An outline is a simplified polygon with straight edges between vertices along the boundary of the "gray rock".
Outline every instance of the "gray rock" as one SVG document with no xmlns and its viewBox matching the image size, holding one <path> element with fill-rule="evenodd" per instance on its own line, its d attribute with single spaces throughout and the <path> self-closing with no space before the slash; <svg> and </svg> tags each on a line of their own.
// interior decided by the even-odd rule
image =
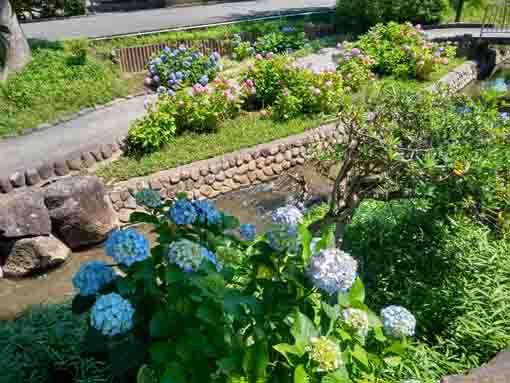
<svg viewBox="0 0 510 383">
<path fill-rule="evenodd" d="M 46 163 L 48 164 L 44 164 L 38 167 L 38 172 L 41 179 L 44 180 L 48 179 L 54 176 L 55 175 L 53 166 L 54 165 Z"/>
<path fill-rule="evenodd" d="M 37 271 L 40 271 L 57 266 L 65 262 L 72 252 L 68 247 L 59 240 L 51 235 L 47 236 L 42 236 L 19 239 L 13 242 L 8 254 L 3 253 L 4 263 L 2 267 L 4 277 L 8 277 L 19 278 Z"/>
<path fill-rule="evenodd" d="M 0 193 L 8 193 L 12 191 L 13 189 L 13 187 L 9 179 L 0 178 Z"/>
<path fill-rule="evenodd" d="M 22 172 L 14 172 L 9 178 L 10 181 L 14 187 L 22 187 L 26 185 L 26 183 L 25 174 Z"/>
<path fill-rule="evenodd" d="M 15 239 L 28 236 L 37 236 L 50 234 L 51 230 L 51 223 L 48 211 L 44 204 L 44 200 L 42 194 L 38 192 L 30 190 L 16 191 L 6 194 L 0 195 L 0 237 L 7 239 Z"/>
<path fill-rule="evenodd" d="M 470 371 L 468 375 L 457 375 L 444 377 L 441 381 L 441 383 L 508 383 L 510 380 L 510 350 L 507 350 L 500 353 L 486 365 Z"/>
<path fill-rule="evenodd" d="M 97 177 L 85 176 L 78 176 L 62 179 L 48 186 L 44 191 L 44 200 L 49 212 L 55 233 L 72 249 L 101 242 L 105 239 L 110 231 L 118 226 L 118 220 L 109 200 L 106 195 L 104 185 Z"/>
<path fill-rule="evenodd" d="M 30 168 L 28 169 L 27 169 L 25 173 L 26 179 L 28 185 L 37 185 L 41 180 L 39 174 L 36 169 Z"/>
</svg>

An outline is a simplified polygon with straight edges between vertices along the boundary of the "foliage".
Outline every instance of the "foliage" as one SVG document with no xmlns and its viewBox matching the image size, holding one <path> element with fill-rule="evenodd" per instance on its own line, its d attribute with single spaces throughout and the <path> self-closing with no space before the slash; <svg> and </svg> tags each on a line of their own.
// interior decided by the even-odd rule
<svg viewBox="0 0 510 383">
<path fill-rule="evenodd" d="M 240 34 L 235 34 L 232 39 L 232 46 L 233 51 L 232 58 L 239 61 L 242 61 L 249 57 L 253 56 L 256 53 L 255 49 L 250 42 L 246 41 L 242 41 Z"/>
<path fill-rule="evenodd" d="M 416 24 L 429 24 L 438 23 L 443 15 L 448 9 L 448 3 L 444 0 L 395 0 L 391 1 L 381 0 L 337 0 L 337 24 L 343 28 L 347 27 L 359 31 L 364 31 L 376 24 L 381 23 L 386 23 L 391 21 L 400 22 L 410 22 Z"/>
<path fill-rule="evenodd" d="M 86 2 L 85 0 L 65 0 L 64 8 L 64 12 L 66 16 L 68 16 L 83 15 L 87 13 Z"/>
<path fill-rule="evenodd" d="M 342 164 L 336 180 L 330 219 L 336 218 L 338 240 L 342 239 L 342 232 L 360 202 L 366 198 L 389 199 L 414 197 L 422 200 L 424 204 L 444 213 L 455 214 L 464 214 L 502 234 L 507 233 L 509 225 L 508 216 L 510 209 L 508 196 L 510 184 L 507 170 L 510 159 L 507 149 L 509 124 L 507 120 L 501 119 L 495 110 L 473 101 L 464 96 L 452 96 L 417 90 L 386 87 L 370 96 L 365 105 L 360 105 L 343 114 L 340 119 L 342 128 L 349 139 L 337 148 L 336 157 Z"/>
<path fill-rule="evenodd" d="M 221 71 L 220 56 L 217 52 L 213 52 L 207 57 L 197 50 L 190 49 L 181 44 L 177 49 L 166 47 L 147 63 L 149 71 L 146 78 L 145 83 L 155 88 L 159 86 L 176 91 L 186 85 L 193 85 L 199 83 L 204 86 L 214 79 L 218 71 Z"/>
<path fill-rule="evenodd" d="M 256 51 L 264 55 L 270 52 L 275 53 L 289 53 L 303 48 L 308 42 L 304 32 L 299 32 L 293 27 L 288 26 L 283 28 L 281 32 L 275 32 L 264 35 L 258 38 L 255 44 Z"/>
<path fill-rule="evenodd" d="M 152 381 L 201 382 L 229 382 L 235 377 L 248 382 L 337 382 L 375 379 L 406 355 L 407 339 L 395 330 L 407 325 L 396 315 L 385 326 L 364 303 L 365 293 L 362 281 L 356 278 L 356 260 L 336 249 L 323 250 L 331 243 L 325 235 L 311 250 L 309 232 L 301 225 L 302 215 L 293 208 L 285 208 L 278 212 L 274 225 L 267 234 L 252 241 L 241 240 L 233 231 L 239 230 L 239 220 L 219 212 L 212 202 L 179 200 L 163 202 L 148 213 L 132 213 L 131 223 L 152 223 L 158 235 L 157 244 L 149 254 L 145 247 L 138 247 L 139 236 L 125 235 L 116 248 L 116 267 L 123 271 L 112 283 L 106 280 L 95 298 L 88 295 L 77 295 L 72 303 L 75 313 L 90 312 L 90 326 L 85 339 L 85 349 L 94 354 L 107 355 L 113 374 L 120 377 L 136 376 L 139 382 Z M 276 249 L 271 238 L 271 232 L 284 230 L 289 236 Z M 315 258 L 324 258 L 340 273 L 333 275 L 329 270 L 321 269 Z M 324 290 L 320 276 L 335 279 L 337 287 Z M 137 249 L 136 261 L 132 263 L 133 249 Z M 413 322 L 407 332 L 412 335 L 415 327 Z M 298 225 L 284 224 L 278 222 L 291 222 Z M 389 338 L 384 333 L 398 335 Z"/>
<path fill-rule="evenodd" d="M 217 130 L 220 122 L 238 115 L 242 102 L 241 98 L 242 88 L 233 80 L 219 79 L 211 85 L 204 85 L 196 84 L 192 88 L 180 90 L 176 92 L 169 90 L 165 93 L 161 93 L 154 105 L 148 106 L 148 112 L 129 129 L 127 140 L 127 152 L 131 154 L 142 154 L 157 150 L 169 142 L 176 135 L 187 133 L 209 133 Z"/>
<path fill-rule="evenodd" d="M 93 105 L 106 103 L 116 97 L 128 94 L 130 89 L 125 81 L 121 81 L 115 68 L 109 65 L 91 58 L 82 65 L 74 65 L 72 57 L 62 49 L 43 48 L 33 50 L 33 60 L 21 72 L 11 75 L 8 80 L 0 85 L 0 135 L 18 133 L 25 129 L 35 127 L 40 124 Z"/>
<path fill-rule="evenodd" d="M 72 40 L 68 40 L 65 46 L 66 52 L 69 56 L 69 60 L 70 64 L 77 65 L 84 65 L 87 60 L 88 52 L 89 48 L 89 44 L 87 39 L 76 39 Z"/>
<path fill-rule="evenodd" d="M 421 80 L 428 80 L 432 72 L 436 71 L 442 65 L 448 65 L 450 60 L 455 57 L 456 51 L 454 45 L 438 45 L 425 40 L 419 27 L 415 28 L 410 24 L 399 24 L 391 22 L 385 25 L 381 24 L 377 25 L 361 37 L 355 45 L 363 54 L 372 60 L 372 69 L 379 74 L 405 78 L 417 78 Z M 351 53 L 352 47 L 348 46 L 347 54 Z"/>
<path fill-rule="evenodd" d="M 343 86 L 342 76 L 333 70 L 314 70 L 295 65 L 290 58 L 283 56 L 270 57 L 270 58 L 259 57 L 253 66 L 243 75 L 245 84 L 252 95 L 251 100 L 257 109 L 273 106 L 272 114 L 275 119 L 286 120 L 302 114 L 315 114 L 319 113 L 326 114 L 336 113 L 342 106 Z"/>
<path fill-rule="evenodd" d="M 357 48 L 351 43 L 344 42 L 343 44 L 339 44 L 337 48 L 340 50 L 340 56 L 337 70 L 342 76 L 348 84 L 349 89 L 346 88 L 346 91 L 350 91 L 357 92 L 370 81 L 376 79 L 372 72 L 372 68 L 375 63 L 373 58 L 363 54 L 359 48 Z"/>
<path fill-rule="evenodd" d="M 0 68 L 3 69 L 6 64 L 7 60 L 8 51 L 9 45 L 9 39 L 8 37 L 10 32 L 7 26 L 1 25 L 0 26 Z"/>
<path fill-rule="evenodd" d="M 32 16 L 36 16 L 42 18 L 46 18 L 60 16 L 71 16 L 82 15 L 86 13 L 86 5 L 84 0 L 13 0 L 11 2 L 16 14 L 21 18 L 25 18 L 27 13 Z"/>
</svg>

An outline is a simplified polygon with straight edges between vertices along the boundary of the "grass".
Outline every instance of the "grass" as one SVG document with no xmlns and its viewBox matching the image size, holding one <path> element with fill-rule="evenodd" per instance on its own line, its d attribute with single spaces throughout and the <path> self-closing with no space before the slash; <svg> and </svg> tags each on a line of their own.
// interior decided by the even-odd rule
<svg viewBox="0 0 510 383">
<path fill-rule="evenodd" d="M 33 128 L 42 123 L 54 120 L 66 114 L 73 113 L 96 104 L 103 104 L 117 97 L 128 95 L 139 89 L 142 80 L 138 77 L 122 77 L 117 68 L 110 62 L 102 61 L 90 56 L 82 66 L 71 62 L 71 55 L 61 46 L 36 47 L 33 52 L 33 60 L 21 73 L 11 75 L 5 83 L 0 84 L 0 136 L 18 134 L 29 128 Z"/>
<path fill-rule="evenodd" d="M 461 22 L 465 22 L 482 23 L 485 12 L 487 0 L 467 0 L 464 6 L 461 18 Z M 446 22 L 454 22 L 456 14 L 455 8 L 451 6 L 446 14 L 444 18 Z"/>
<path fill-rule="evenodd" d="M 110 182 L 123 180 L 133 177 L 146 175 L 161 170 L 166 169 L 228 153 L 240 149 L 271 141 L 280 138 L 304 132 L 309 129 L 319 127 L 320 119 L 296 119 L 285 122 L 276 122 L 260 119 L 256 114 L 248 114 L 224 123 L 216 133 L 201 135 L 185 135 L 175 138 L 170 144 L 159 151 L 139 158 L 132 158 L 124 157 L 99 169 L 96 174 Z"/>
<path fill-rule="evenodd" d="M 278 31 L 284 26 L 293 26 L 299 29 L 303 29 L 306 23 L 328 23 L 332 20 L 330 14 L 320 14 L 296 17 L 284 17 L 273 20 L 266 21 L 244 22 L 200 29 L 196 29 L 185 31 L 173 31 L 146 35 L 120 38 L 105 40 L 101 40 L 93 43 L 94 49 L 100 54 L 104 54 L 108 55 L 115 49 L 124 47 L 164 43 L 169 43 L 180 40 L 202 40 L 215 39 L 228 40 L 235 34 L 245 32 L 249 32 L 259 34 L 263 34 Z"/>
</svg>

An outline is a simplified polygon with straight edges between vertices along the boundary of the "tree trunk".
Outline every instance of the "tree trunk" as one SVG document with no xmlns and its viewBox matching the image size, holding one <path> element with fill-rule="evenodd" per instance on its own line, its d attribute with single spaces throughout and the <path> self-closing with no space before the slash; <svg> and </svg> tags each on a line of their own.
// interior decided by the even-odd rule
<svg viewBox="0 0 510 383">
<path fill-rule="evenodd" d="M 0 0 L 0 45 L 4 42 L 6 55 L 2 61 L 1 53 L 0 54 L 0 80 L 6 79 L 9 72 L 17 71 L 23 68 L 31 59 L 31 51 L 26 38 L 19 24 L 17 17 L 10 4 L 9 0 Z"/>
</svg>

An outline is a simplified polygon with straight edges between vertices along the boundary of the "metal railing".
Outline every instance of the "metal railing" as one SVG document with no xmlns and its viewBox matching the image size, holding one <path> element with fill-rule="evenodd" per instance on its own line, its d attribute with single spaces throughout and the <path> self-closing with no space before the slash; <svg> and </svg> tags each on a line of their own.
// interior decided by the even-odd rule
<svg viewBox="0 0 510 383">
<path fill-rule="evenodd" d="M 480 37 L 483 37 L 489 34 L 497 34 L 510 33 L 510 2 L 504 2 L 506 3 L 492 4 L 487 6 L 485 10 L 484 16 L 481 29 Z"/>
</svg>

